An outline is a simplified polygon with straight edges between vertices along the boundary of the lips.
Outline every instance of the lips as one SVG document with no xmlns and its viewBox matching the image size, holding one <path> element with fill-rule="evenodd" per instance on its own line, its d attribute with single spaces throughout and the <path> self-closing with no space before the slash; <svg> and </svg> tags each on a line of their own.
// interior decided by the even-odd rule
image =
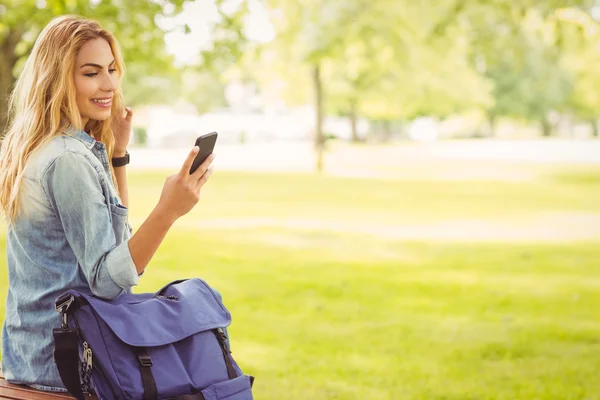
<svg viewBox="0 0 600 400">
<path fill-rule="evenodd" d="M 107 108 L 111 107 L 112 103 L 112 98 L 110 97 L 106 98 L 102 98 L 92 99 L 90 101 L 95 105 L 101 108 Z"/>
</svg>

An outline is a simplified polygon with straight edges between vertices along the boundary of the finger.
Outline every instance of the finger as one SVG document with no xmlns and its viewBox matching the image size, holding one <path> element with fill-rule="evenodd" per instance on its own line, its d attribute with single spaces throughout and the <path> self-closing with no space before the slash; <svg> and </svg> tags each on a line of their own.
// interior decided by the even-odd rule
<svg viewBox="0 0 600 400">
<path fill-rule="evenodd" d="M 125 120 L 126 118 L 127 122 L 131 122 L 133 114 L 133 112 L 131 108 L 130 107 L 126 107 L 125 109 L 126 111 Z"/>
<path fill-rule="evenodd" d="M 214 171 L 214 167 L 210 166 L 212 167 L 209 167 L 199 180 L 198 183 L 198 187 L 197 185 L 198 191 L 204 185 L 213 173 Z"/>
<path fill-rule="evenodd" d="M 199 180 L 204 174 L 210 166 L 215 157 L 214 153 L 211 153 L 206 159 L 198 168 L 193 174 L 193 178 Z"/>
<path fill-rule="evenodd" d="M 195 158 L 199 151 L 199 147 L 198 146 L 194 146 L 194 147 L 188 155 L 179 173 L 179 174 L 182 178 L 188 176 L 192 165 Z"/>
</svg>

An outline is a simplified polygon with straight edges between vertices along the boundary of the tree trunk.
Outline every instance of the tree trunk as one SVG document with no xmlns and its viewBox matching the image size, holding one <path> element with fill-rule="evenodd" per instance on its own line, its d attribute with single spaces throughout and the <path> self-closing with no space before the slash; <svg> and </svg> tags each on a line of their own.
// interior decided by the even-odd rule
<svg viewBox="0 0 600 400">
<path fill-rule="evenodd" d="M 351 141 L 354 143 L 360 142 L 360 139 L 358 135 L 357 128 L 357 105 L 355 101 L 350 102 L 350 110 L 349 115 L 351 127 Z"/>
<path fill-rule="evenodd" d="M 539 122 L 541 122 L 541 126 L 542 134 L 543 137 L 550 137 L 552 134 L 552 127 L 549 121 L 545 118 L 544 118 Z"/>
<path fill-rule="evenodd" d="M 497 118 L 495 114 L 493 113 L 488 113 L 488 118 L 489 128 L 488 137 L 492 138 L 496 136 L 496 126 Z"/>
<path fill-rule="evenodd" d="M 388 120 L 384 120 L 383 123 L 383 129 L 384 127 L 383 134 L 382 142 L 388 142 L 391 140 L 392 134 L 392 126 L 390 121 Z"/>
<path fill-rule="evenodd" d="M 4 137 L 8 127 L 8 98 L 12 87 L 15 82 L 12 71 L 17 61 L 17 57 L 15 51 L 17 45 L 21 39 L 24 29 L 22 28 L 13 28 L 0 44 L 0 54 L 2 55 L 0 58 L 0 140 Z"/>
<path fill-rule="evenodd" d="M 325 141 L 322 128 L 323 122 L 323 93 L 320 70 L 320 66 L 318 63 L 313 66 L 313 79 L 315 98 L 316 124 L 315 129 L 315 140 L 316 162 L 316 169 L 319 174 L 323 171 L 323 164 Z"/>
<path fill-rule="evenodd" d="M 599 121 L 595 119 L 592 119 L 590 122 L 592 130 L 592 136 L 593 138 L 597 138 L 600 136 L 599 127 Z"/>
</svg>

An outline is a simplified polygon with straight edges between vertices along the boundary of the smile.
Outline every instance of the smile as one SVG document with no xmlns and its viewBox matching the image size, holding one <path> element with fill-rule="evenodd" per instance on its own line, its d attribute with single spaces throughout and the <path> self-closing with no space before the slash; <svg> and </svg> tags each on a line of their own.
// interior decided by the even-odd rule
<svg viewBox="0 0 600 400">
<path fill-rule="evenodd" d="M 102 108 L 108 108 L 111 106 L 112 102 L 112 98 L 108 98 L 110 99 L 91 99 L 91 102 L 98 106 Z"/>
</svg>

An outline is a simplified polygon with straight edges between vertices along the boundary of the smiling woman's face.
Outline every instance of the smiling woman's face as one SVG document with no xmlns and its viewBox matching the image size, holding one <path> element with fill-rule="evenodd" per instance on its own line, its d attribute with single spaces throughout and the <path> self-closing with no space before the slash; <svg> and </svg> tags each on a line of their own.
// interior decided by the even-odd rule
<svg viewBox="0 0 600 400">
<path fill-rule="evenodd" d="M 96 38 L 85 43 L 76 57 L 74 69 L 74 81 L 76 92 L 76 103 L 82 118 L 84 127 L 90 119 L 102 121 L 110 118 L 113 96 L 118 84 L 118 72 L 114 68 L 115 60 L 109 43 L 105 40 L 101 38 Z"/>
</svg>

